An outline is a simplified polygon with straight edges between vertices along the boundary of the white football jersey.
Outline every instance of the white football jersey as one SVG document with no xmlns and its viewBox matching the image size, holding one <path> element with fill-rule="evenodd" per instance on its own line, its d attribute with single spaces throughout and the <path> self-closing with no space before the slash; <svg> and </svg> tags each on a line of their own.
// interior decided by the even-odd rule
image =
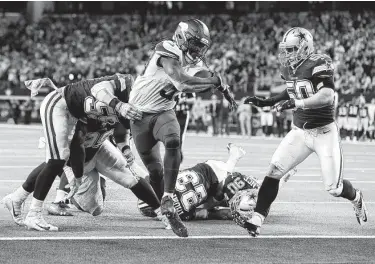
<svg viewBox="0 0 375 264">
<path fill-rule="evenodd" d="M 182 52 L 173 41 L 167 41 L 159 42 L 156 46 L 153 54 L 150 58 L 143 73 L 135 79 L 131 92 L 129 102 L 139 109 L 140 111 L 150 113 L 156 113 L 168 110 L 173 109 L 176 103 L 173 98 L 181 93 L 181 92 L 176 89 L 162 67 L 159 63 L 159 59 L 162 57 L 168 57 L 176 59 L 180 61 L 182 67 L 186 70 L 189 75 L 197 73 L 197 69 L 202 68 L 202 65 L 189 66 L 185 60 Z"/>
</svg>

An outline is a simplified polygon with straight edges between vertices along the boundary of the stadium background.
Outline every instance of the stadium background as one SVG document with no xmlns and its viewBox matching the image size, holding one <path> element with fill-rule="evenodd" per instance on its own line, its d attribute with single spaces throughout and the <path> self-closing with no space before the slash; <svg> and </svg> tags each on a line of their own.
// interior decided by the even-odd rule
<svg viewBox="0 0 375 264">
<path fill-rule="evenodd" d="M 0 120 L 9 123 L 22 123 L 39 122 L 39 110 L 40 100 L 49 90 L 44 90 L 36 100 L 29 100 L 29 92 L 24 86 L 23 82 L 28 79 L 50 76 L 57 85 L 119 72 L 127 72 L 135 75 L 141 72 L 155 44 L 162 39 L 170 38 L 179 20 L 195 17 L 199 18 L 207 24 L 211 31 L 213 44 L 207 54 L 208 63 L 213 70 L 221 73 L 232 87 L 236 99 L 240 101 L 245 96 L 255 94 L 265 96 L 278 92 L 284 88 L 278 69 L 277 52 L 277 45 L 286 29 L 292 26 L 305 25 L 313 33 L 317 52 L 329 54 L 333 58 L 336 69 L 335 78 L 338 98 L 350 101 L 354 98 L 365 101 L 369 106 L 371 123 L 374 118 L 375 56 L 375 36 L 374 5 L 370 2 L 358 2 L 354 5 L 349 2 L 175 2 L 1 2 L 0 51 Z M 205 131 L 220 134 L 226 133 L 225 124 L 229 124 L 230 134 L 241 134 L 239 112 L 229 113 L 227 106 L 223 105 L 219 93 L 217 111 L 212 114 L 212 93 L 198 94 L 203 100 L 203 108 L 193 112 L 189 128 L 194 128 L 199 117 L 203 120 Z M 252 121 L 252 134 L 262 134 L 260 127 L 260 113 L 256 108 L 246 108 L 239 111 L 247 111 Z M 273 118 L 273 132 L 277 132 L 277 122 L 281 122 L 286 131 L 291 116 L 289 112 L 284 116 Z M 215 129 L 213 123 L 217 124 Z"/>
</svg>

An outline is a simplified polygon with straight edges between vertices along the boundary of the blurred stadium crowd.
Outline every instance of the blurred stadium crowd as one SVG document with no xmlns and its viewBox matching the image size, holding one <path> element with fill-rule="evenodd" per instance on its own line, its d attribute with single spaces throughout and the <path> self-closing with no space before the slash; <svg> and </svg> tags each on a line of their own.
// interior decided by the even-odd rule
<svg viewBox="0 0 375 264">
<path fill-rule="evenodd" d="M 160 40 L 170 38 L 178 22 L 191 17 L 180 15 L 118 15 L 114 16 L 92 15 L 46 15 L 37 23 L 30 23 L 22 16 L 16 21 L 9 21 L 6 17 L 1 18 L 0 29 L 1 34 L 0 43 L 0 88 L 3 94 L 13 94 L 14 90 L 22 87 L 25 80 L 48 76 L 60 85 L 86 78 L 91 78 L 121 72 L 127 72 L 135 75 L 141 72 L 155 44 Z M 279 42 L 286 29 L 292 26 L 303 25 L 310 30 L 314 37 L 317 53 L 327 53 L 333 58 L 336 69 L 335 78 L 338 96 L 350 101 L 354 95 L 369 104 L 374 94 L 375 80 L 375 23 L 373 10 L 358 13 L 340 12 L 317 13 L 311 12 L 289 13 L 254 13 L 247 15 L 196 15 L 210 27 L 213 43 L 207 55 L 207 62 L 211 69 L 222 74 L 233 88 L 237 100 L 245 96 L 263 92 L 274 93 L 283 84 L 278 69 L 277 51 Z M 210 94 L 203 94 L 204 103 L 198 100 L 192 110 L 192 126 L 201 118 L 205 128 L 210 127 L 213 134 L 227 133 L 229 127 L 239 127 L 235 131 L 241 135 L 241 120 L 248 120 L 247 115 L 252 116 L 251 126 L 257 127 L 256 116 L 260 114 L 256 108 L 242 107 L 235 113 L 227 113 L 225 104 L 220 103 L 220 109 L 213 113 L 210 100 L 221 100 L 212 98 Z M 31 117 L 37 115 L 38 106 L 29 101 L 20 104 L 14 101 L 9 104 L 8 111 L 12 110 L 14 116 L 23 116 L 32 107 Z M 224 116 L 224 121 L 220 121 L 220 128 L 212 125 L 214 116 Z M 272 125 L 276 134 L 281 130 L 277 129 L 280 117 L 274 115 Z M 288 113 L 282 122 L 287 130 L 289 117 Z"/>
</svg>

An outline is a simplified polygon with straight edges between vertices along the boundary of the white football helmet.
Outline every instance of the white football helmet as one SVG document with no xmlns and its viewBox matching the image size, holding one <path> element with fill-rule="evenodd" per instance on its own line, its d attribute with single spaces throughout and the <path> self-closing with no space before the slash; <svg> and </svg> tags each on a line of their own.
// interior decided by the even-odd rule
<svg viewBox="0 0 375 264">
<path fill-rule="evenodd" d="M 288 30 L 283 37 L 283 38 L 279 45 L 279 55 L 278 55 L 280 63 L 285 67 L 294 66 L 303 60 L 305 60 L 308 56 L 314 52 L 313 37 L 311 33 L 307 30 L 303 28 L 299 27 L 295 27 Z"/>
</svg>

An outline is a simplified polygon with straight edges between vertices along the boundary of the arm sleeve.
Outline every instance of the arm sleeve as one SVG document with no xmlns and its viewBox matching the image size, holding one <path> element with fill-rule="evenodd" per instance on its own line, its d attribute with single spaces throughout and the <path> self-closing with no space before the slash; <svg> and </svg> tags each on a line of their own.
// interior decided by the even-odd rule
<svg viewBox="0 0 375 264">
<path fill-rule="evenodd" d="M 83 175 L 85 158 L 85 146 L 84 148 L 85 136 L 87 131 L 86 127 L 83 123 L 79 122 L 78 121 L 76 128 L 75 133 L 72 139 L 70 147 L 70 164 L 75 177 L 80 179 Z"/>
<path fill-rule="evenodd" d="M 279 102 L 284 100 L 288 100 L 290 99 L 289 95 L 286 88 L 285 90 L 284 90 L 284 91 L 279 94 L 276 95 L 276 96 L 268 98 L 264 101 L 266 101 L 270 103 L 270 106 L 272 106 Z"/>
</svg>

